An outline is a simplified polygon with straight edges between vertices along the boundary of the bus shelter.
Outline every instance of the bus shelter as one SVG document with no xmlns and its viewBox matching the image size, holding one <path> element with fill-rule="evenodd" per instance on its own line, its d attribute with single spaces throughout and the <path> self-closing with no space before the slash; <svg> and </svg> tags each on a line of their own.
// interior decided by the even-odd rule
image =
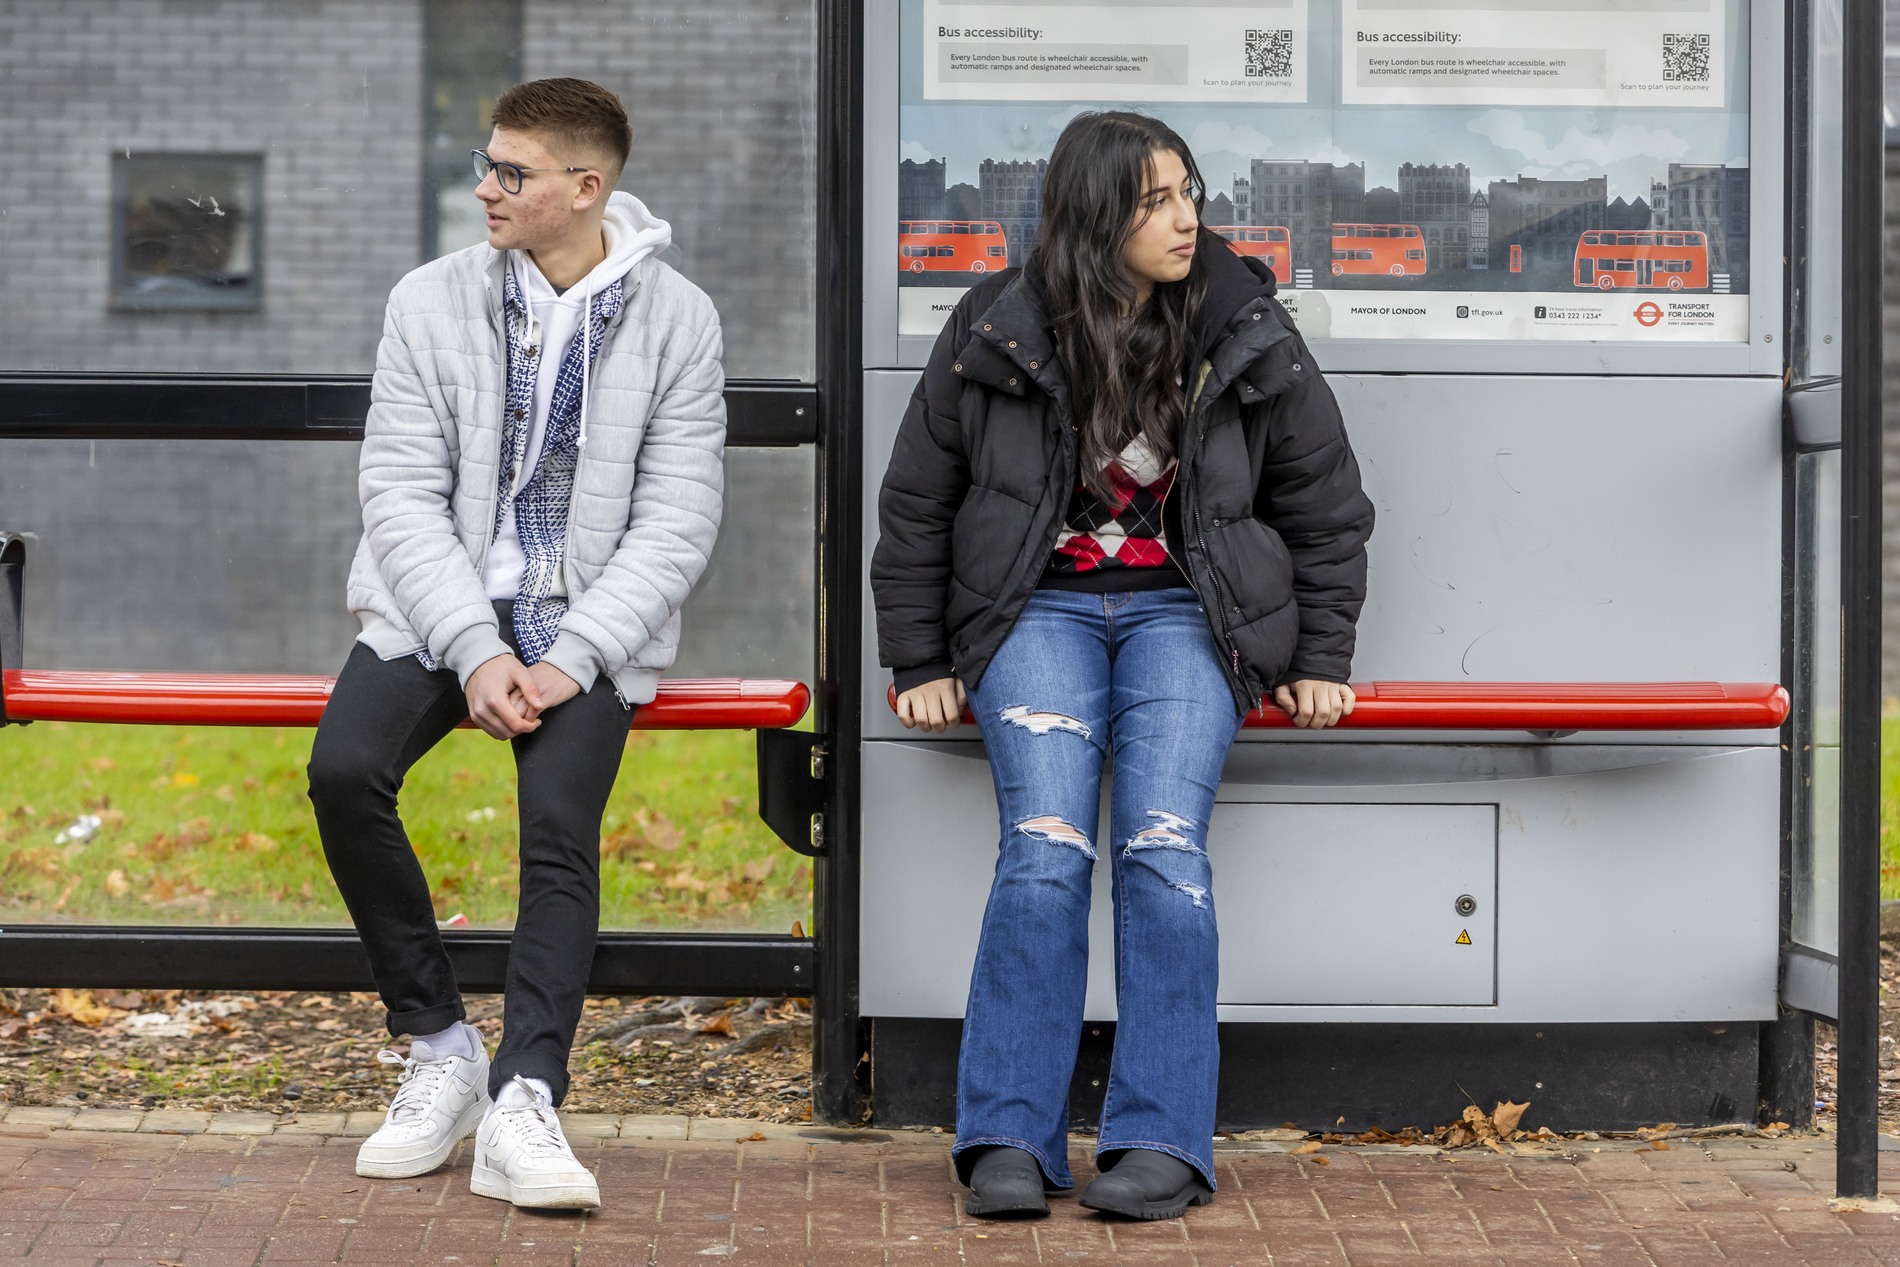
<svg viewBox="0 0 1900 1267">
<path fill-rule="evenodd" d="M 818 1014 L 813 1105 L 821 1120 L 906 1125 L 949 1120 L 958 1024 L 996 832 L 981 744 L 904 732 L 891 713 L 865 586 L 878 483 L 905 400 L 948 312 L 973 280 L 1034 250 L 1041 176 L 1059 128 L 1080 109 L 1127 106 L 1159 114 L 1189 140 L 1208 182 L 1206 220 L 1236 251 L 1266 258 L 1339 399 L 1378 513 L 1352 725 L 1315 737 L 1255 717 L 1229 761 L 1210 850 L 1222 882 L 1222 1126 L 1388 1127 L 1455 1119 L 1470 1098 L 1531 1100 L 1529 1123 L 1564 1129 L 1813 1118 L 1813 1020 L 1840 1023 L 1842 1193 L 1872 1192 L 1876 1076 L 1881 8 L 1868 0 L 1575 0 L 1539 4 L 1350 0 L 1191 5 L 761 0 L 609 10 L 557 0 L 415 0 L 408 4 L 115 6 L 101 0 L 6 15 L 15 171 L 50 174 L 15 191 L 7 242 L 13 280 L 50 300 L 8 306 L 0 388 L 3 719 L 307 724 L 321 707 L 325 616 L 354 532 L 352 467 L 382 294 L 407 267 L 478 238 L 460 171 L 500 88 L 539 74 L 585 74 L 623 92 L 638 132 L 626 183 L 676 224 L 677 264 L 714 295 L 728 323 L 733 498 L 725 566 L 687 616 L 714 633 L 648 724 L 756 729 L 758 813 L 811 866 L 810 937 L 759 929 L 612 927 L 592 982 L 601 991 L 811 994 Z M 0 979 L 10 983 L 361 987 L 367 973 L 346 927 L 20 921 L 6 927 Z M 1114 1031 L 1102 919 L 1072 1108 L 1091 1120 Z M 500 981 L 506 930 L 450 932 L 467 988 Z"/>
</svg>

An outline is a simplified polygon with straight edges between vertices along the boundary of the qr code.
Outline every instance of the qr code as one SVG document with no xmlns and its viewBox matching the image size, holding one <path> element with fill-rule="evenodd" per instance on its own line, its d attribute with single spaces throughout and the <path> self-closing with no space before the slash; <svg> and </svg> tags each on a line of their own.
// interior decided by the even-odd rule
<svg viewBox="0 0 1900 1267">
<path fill-rule="evenodd" d="M 1289 29 L 1275 30 L 1248 29 L 1245 36 L 1245 75 L 1251 77 L 1290 79 L 1292 72 L 1293 44 L 1293 31 Z"/>
<path fill-rule="evenodd" d="M 1663 39 L 1663 77 L 1666 82 L 1708 82 L 1710 78 L 1711 37 L 1706 34 L 1664 34 Z"/>
</svg>

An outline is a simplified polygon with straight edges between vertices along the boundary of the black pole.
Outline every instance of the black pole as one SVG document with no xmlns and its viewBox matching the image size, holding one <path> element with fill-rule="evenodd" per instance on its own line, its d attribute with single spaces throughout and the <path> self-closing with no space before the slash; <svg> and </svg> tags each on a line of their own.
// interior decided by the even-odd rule
<svg viewBox="0 0 1900 1267">
<path fill-rule="evenodd" d="M 1863 1199 L 1877 1195 L 1879 1036 L 1879 862 L 1882 468 L 1881 372 L 1884 160 L 1883 75 L 1884 30 L 1882 0 L 1845 0 L 1844 29 L 1842 256 L 1842 579 L 1841 811 L 1840 817 L 1837 1196 Z"/>
<path fill-rule="evenodd" d="M 859 899 L 858 808 L 860 727 L 861 507 L 862 264 L 858 246 L 862 213 L 862 25 L 859 0 L 818 0 L 817 11 L 818 152 L 817 355 L 821 416 L 817 501 L 819 682 L 816 694 L 816 725 L 824 740 L 825 807 L 822 820 L 823 848 L 815 866 L 814 919 L 818 943 L 818 989 L 814 998 L 813 1107 L 816 1119 L 843 1125 L 860 1121 L 867 1103 L 868 1071 L 859 1007 Z"/>
</svg>

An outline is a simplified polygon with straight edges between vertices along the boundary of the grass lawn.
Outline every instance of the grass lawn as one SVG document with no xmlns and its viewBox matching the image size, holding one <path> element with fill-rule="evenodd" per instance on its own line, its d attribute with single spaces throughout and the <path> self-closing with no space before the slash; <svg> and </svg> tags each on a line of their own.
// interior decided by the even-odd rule
<svg viewBox="0 0 1900 1267">
<path fill-rule="evenodd" d="M 323 858 L 304 788 L 311 730 L 38 724 L 0 730 L 0 916 L 29 921 L 300 924 L 349 922 Z M 781 932 L 810 915 L 810 862 L 784 848 L 757 817 L 754 736 L 749 732 L 635 732 L 631 732 L 602 833 L 602 927 L 683 926 Z M 429 879 L 439 919 L 461 914 L 476 926 L 512 925 L 518 893 L 514 767 L 509 747 L 474 731 L 456 731 L 411 771 L 401 798 L 405 821 Z M 91 839 L 59 839 L 61 832 L 87 813 L 102 820 Z"/>
</svg>

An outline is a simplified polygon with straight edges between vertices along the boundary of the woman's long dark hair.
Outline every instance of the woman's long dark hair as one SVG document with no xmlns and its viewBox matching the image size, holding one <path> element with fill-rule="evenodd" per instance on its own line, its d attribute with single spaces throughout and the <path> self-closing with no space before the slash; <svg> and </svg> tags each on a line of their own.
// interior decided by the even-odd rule
<svg viewBox="0 0 1900 1267">
<path fill-rule="evenodd" d="M 1081 478 L 1100 495 L 1110 492 L 1102 469 L 1138 436 L 1162 459 L 1172 458 L 1188 402 L 1180 379 L 1186 371 L 1195 318 L 1206 290 L 1206 274 L 1198 256 L 1184 281 L 1154 286 L 1149 302 L 1136 309 L 1138 289 L 1123 260 L 1124 245 L 1147 218 L 1141 211 L 1142 196 L 1152 180 L 1154 153 L 1171 150 L 1186 168 L 1198 214 L 1204 202 L 1204 181 L 1184 140 L 1161 121 L 1132 112 L 1094 112 L 1075 117 L 1060 134 L 1048 163 L 1042 189 L 1040 241 L 1027 266 L 1047 303 L 1081 433 Z"/>
</svg>

